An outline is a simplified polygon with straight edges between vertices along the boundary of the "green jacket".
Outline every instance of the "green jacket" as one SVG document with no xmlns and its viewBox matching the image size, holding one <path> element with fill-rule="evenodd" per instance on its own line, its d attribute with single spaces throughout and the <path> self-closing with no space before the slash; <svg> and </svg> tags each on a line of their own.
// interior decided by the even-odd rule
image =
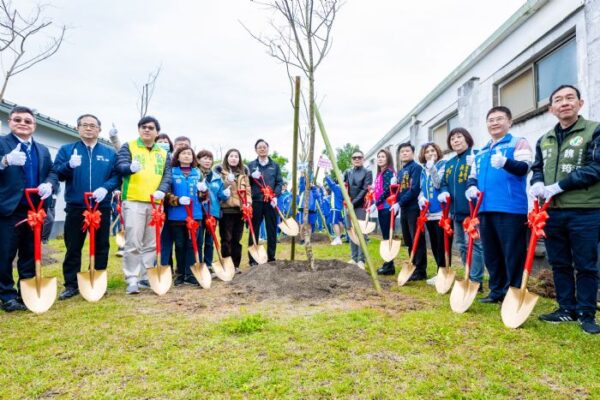
<svg viewBox="0 0 600 400">
<path fill-rule="evenodd" d="M 543 181 L 546 186 L 557 182 L 564 191 L 553 199 L 551 207 L 558 208 L 600 208 L 600 126 L 598 122 L 589 121 L 580 116 L 573 128 L 566 134 L 559 148 L 556 131 L 556 127 L 550 130 L 539 139 L 536 148 L 536 159 L 532 167 L 533 175 L 531 183 Z"/>
</svg>

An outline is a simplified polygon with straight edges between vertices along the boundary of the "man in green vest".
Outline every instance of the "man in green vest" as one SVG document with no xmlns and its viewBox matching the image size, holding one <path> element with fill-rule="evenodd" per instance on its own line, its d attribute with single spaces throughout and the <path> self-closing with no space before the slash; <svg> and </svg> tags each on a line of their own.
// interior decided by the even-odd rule
<svg viewBox="0 0 600 400">
<path fill-rule="evenodd" d="M 600 329 L 595 320 L 598 284 L 598 243 L 600 239 L 600 124 L 580 117 L 579 112 L 584 103 L 577 88 L 571 85 L 561 85 L 550 95 L 550 111 L 560 120 L 555 127 L 540 138 L 537 144 L 530 193 L 534 198 L 552 199 L 548 210 L 549 218 L 545 227 L 547 256 L 552 269 L 559 308 L 554 312 L 539 316 L 540 320 L 552 323 L 573 322 L 577 320 L 586 334 L 599 334 Z"/>
</svg>

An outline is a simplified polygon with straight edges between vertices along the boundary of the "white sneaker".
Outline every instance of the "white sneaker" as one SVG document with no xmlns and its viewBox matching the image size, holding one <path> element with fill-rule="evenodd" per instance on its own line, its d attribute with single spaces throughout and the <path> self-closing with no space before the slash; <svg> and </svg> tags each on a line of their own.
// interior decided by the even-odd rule
<svg viewBox="0 0 600 400">
<path fill-rule="evenodd" d="M 118 257 L 123 257 L 124 253 L 124 251 L 122 250 L 118 250 L 115 255 Z"/>
<path fill-rule="evenodd" d="M 351 258 L 350 260 L 346 262 L 349 264 L 357 264 L 357 262 L 352 259 Z"/>
<path fill-rule="evenodd" d="M 139 288 L 137 283 L 131 283 L 130 285 L 129 283 L 126 289 L 126 294 L 132 295 L 133 294 L 139 294 L 140 292 Z"/>
<path fill-rule="evenodd" d="M 340 237 L 337 237 L 330 243 L 335 246 L 336 245 L 342 245 L 342 242 Z"/>
<path fill-rule="evenodd" d="M 356 264 L 360 269 L 365 270 L 365 265 L 363 261 L 360 261 Z"/>
<path fill-rule="evenodd" d="M 434 276 L 426 281 L 427 284 L 430 285 L 434 286 L 436 282 L 437 275 L 435 276 Z"/>
</svg>

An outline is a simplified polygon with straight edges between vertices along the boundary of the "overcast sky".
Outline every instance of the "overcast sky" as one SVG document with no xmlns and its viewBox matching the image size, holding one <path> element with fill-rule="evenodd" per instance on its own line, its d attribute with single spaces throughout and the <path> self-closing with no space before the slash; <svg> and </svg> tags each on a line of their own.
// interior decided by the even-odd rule
<svg viewBox="0 0 600 400">
<path fill-rule="evenodd" d="M 284 66 L 266 54 L 265 50 L 239 25 L 241 20 L 255 32 L 268 33 L 270 13 L 248 0 L 196 1 L 129 0 L 115 1 L 77 0 L 52 0 L 44 13 L 55 22 L 69 27 L 64 44 L 56 56 L 11 79 L 5 96 L 7 100 L 36 108 L 39 112 L 72 124 L 80 113 L 94 113 L 102 120 L 105 137 L 113 121 L 124 139 L 137 137 L 137 86 L 144 82 L 149 72 L 162 65 L 149 113 L 157 117 L 165 133 L 191 136 L 195 149 L 206 148 L 218 152 L 237 146 L 245 158 L 254 158 L 253 145 L 256 138 L 263 138 L 284 155 L 291 157 L 292 110 L 290 103 L 290 90 Z M 357 143 L 366 151 L 523 4 L 524 0 L 445 0 L 423 1 L 375 0 L 347 0 L 334 23 L 332 50 L 317 71 L 316 86 L 322 102 L 321 112 L 334 146 L 342 146 L 345 142 Z M 21 0 L 13 2 L 21 9 L 31 9 L 37 2 Z"/>
</svg>

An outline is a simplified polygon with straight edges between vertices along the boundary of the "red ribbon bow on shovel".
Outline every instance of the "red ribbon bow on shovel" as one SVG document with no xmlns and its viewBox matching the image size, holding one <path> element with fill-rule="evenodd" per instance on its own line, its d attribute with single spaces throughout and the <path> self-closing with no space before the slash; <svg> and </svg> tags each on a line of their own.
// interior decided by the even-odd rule
<svg viewBox="0 0 600 400">
<path fill-rule="evenodd" d="M 479 219 L 476 217 L 466 217 L 464 221 L 463 222 L 463 228 L 472 239 L 475 240 L 479 239 L 479 232 L 477 228 L 479 224 Z"/>
<path fill-rule="evenodd" d="M 165 214 L 162 210 L 160 206 L 152 209 L 151 216 L 151 220 L 149 224 L 151 226 L 155 226 L 162 227 L 165 221 Z"/>
<path fill-rule="evenodd" d="M 216 230 L 216 219 L 214 216 L 210 215 L 209 216 L 205 216 L 205 220 L 204 220 L 206 228 L 210 231 L 213 232 Z"/>
<path fill-rule="evenodd" d="M 267 186 L 261 186 L 261 189 L 260 189 L 263 195 L 264 202 L 268 203 L 269 202 L 275 197 L 275 195 L 271 187 Z"/>
<path fill-rule="evenodd" d="M 391 207 L 397 202 L 397 196 L 399 189 L 399 185 L 395 184 L 391 184 L 393 185 L 390 185 L 390 194 L 386 199 L 387 204 Z"/>
<path fill-rule="evenodd" d="M 29 225 L 33 228 L 38 225 L 43 225 L 45 218 L 47 214 L 46 213 L 43 209 L 41 209 L 37 211 L 29 210 L 27 213 L 27 218 L 26 220 Z"/>
<path fill-rule="evenodd" d="M 446 203 L 442 203 L 442 217 L 439 222 L 439 225 L 443 230 L 447 236 L 453 236 L 452 221 L 450 217 L 449 218 L 450 204 L 450 198 Z"/>
<path fill-rule="evenodd" d="M 251 205 L 247 204 L 244 204 L 242 207 L 242 218 L 246 220 L 251 220 L 252 218 L 253 213 L 253 209 Z"/>
<path fill-rule="evenodd" d="M 99 229 L 101 221 L 101 212 L 96 209 L 91 210 L 86 210 L 82 213 L 84 218 L 82 231 L 85 231 L 89 229 L 93 229 L 95 230 Z"/>
<path fill-rule="evenodd" d="M 537 237 L 545 237 L 544 227 L 549 216 L 546 210 L 551 201 L 547 200 L 543 207 L 540 210 L 537 199 L 535 200 L 533 210 L 528 213 L 528 226 L 530 227 Z"/>
</svg>

